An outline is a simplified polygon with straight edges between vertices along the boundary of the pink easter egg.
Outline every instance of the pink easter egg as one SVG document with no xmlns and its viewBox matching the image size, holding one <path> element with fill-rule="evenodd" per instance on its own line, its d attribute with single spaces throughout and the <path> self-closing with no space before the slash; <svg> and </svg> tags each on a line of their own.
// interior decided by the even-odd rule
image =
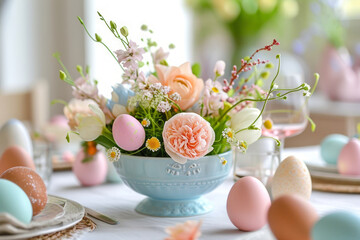
<svg viewBox="0 0 360 240">
<path fill-rule="evenodd" d="M 107 169 L 108 167 L 106 158 L 103 152 L 99 151 L 94 155 L 92 160 L 84 163 L 82 161 L 85 157 L 84 151 L 81 149 L 76 156 L 76 158 L 73 164 L 72 169 L 74 173 L 80 182 L 84 186 L 93 186 L 98 185 L 104 182 L 107 174 Z"/>
<path fill-rule="evenodd" d="M 264 185 L 257 179 L 251 176 L 247 176 L 240 179 L 234 184 L 230 191 L 228 195 L 227 204 L 227 210 L 228 216 L 232 223 L 239 229 L 243 231 L 254 231 L 259 229 L 263 227 L 267 222 L 267 213 L 271 203 L 270 197 Z"/>
<path fill-rule="evenodd" d="M 53 117 L 52 117 L 50 121 L 50 124 L 53 125 L 61 127 L 68 129 L 69 128 L 68 123 L 68 119 L 63 115 L 57 115 Z"/>
<path fill-rule="evenodd" d="M 339 155 L 337 165 L 338 170 L 340 174 L 347 175 L 360 175 L 360 140 L 356 139 L 357 138 L 352 138 L 342 149 Z"/>
<path fill-rule="evenodd" d="M 114 139 L 117 145 L 121 148 L 127 151 L 133 151 L 139 149 L 143 144 L 145 140 L 145 131 L 143 127 L 139 121 L 131 115 L 125 114 L 120 114 L 115 120 L 113 124 L 112 130 Z"/>
</svg>

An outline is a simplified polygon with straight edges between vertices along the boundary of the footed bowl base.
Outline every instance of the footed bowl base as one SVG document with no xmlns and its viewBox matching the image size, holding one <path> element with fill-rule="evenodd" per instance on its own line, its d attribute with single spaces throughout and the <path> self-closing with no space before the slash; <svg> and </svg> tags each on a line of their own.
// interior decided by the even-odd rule
<svg viewBox="0 0 360 240">
<path fill-rule="evenodd" d="M 135 209 L 139 213 L 152 216 L 165 217 L 185 217 L 199 215 L 207 213 L 212 211 L 213 207 L 210 202 L 210 201 L 205 198 L 201 197 L 196 199 L 184 200 L 159 200 L 150 198 L 146 198 L 139 203 Z"/>
</svg>

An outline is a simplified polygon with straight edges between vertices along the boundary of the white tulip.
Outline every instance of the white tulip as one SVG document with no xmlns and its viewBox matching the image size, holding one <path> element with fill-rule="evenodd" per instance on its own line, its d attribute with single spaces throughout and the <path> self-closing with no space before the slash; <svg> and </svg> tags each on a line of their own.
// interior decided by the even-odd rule
<svg viewBox="0 0 360 240">
<path fill-rule="evenodd" d="M 244 109 L 238 112 L 231 117 L 231 128 L 236 132 L 239 130 L 244 129 L 250 126 L 260 114 L 260 110 L 256 108 L 244 108 Z M 256 122 L 254 124 L 255 127 L 259 129 L 255 130 L 244 130 L 237 133 L 235 135 L 236 138 L 241 141 L 244 141 L 249 145 L 253 143 L 258 140 L 262 133 L 261 129 L 262 123 L 262 117 L 260 116 Z"/>
<path fill-rule="evenodd" d="M 99 137 L 102 133 L 106 123 L 105 122 L 105 116 L 101 109 L 96 105 L 89 104 L 89 108 L 96 114 L 93 116 L 89 116 L 80 118 L 79 121 L 78 131 L 81 138 L 86 141 L 92 141 Z"/>
</svg>

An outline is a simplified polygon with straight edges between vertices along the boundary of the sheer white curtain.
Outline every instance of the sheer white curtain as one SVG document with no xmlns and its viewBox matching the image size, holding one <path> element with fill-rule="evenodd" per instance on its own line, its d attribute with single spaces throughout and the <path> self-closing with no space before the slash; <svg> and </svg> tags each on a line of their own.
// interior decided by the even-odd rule
<svg viewBox="0 0 360 240">
<path fill-rule="evenodd" d="M 8 94 L 30 91 L 36 81 L 41 80 L 47 81 L 49 86 L 49 94 L 48 109 L 45 111 L 50 111 L 51 115 L 61 113 L 63 107 L 59 105 L 50 106 L 51 99 L 63 99 L 68 100 L 71 96 L 71 88 L 59 79 L 58 74 L 60 67 L 56 60 L 51 56 L 55 52 L 60 52 L 63 60 L 71 73 L 75 77 L 77 73 L 75 68 L 76 64 L 84 64 L 85 58 L 84 36 L 82 26 L 78 23 L 77 16 L 83 14 L 84 8 L 82 0 L 75 1 L 69 0 L 33 0 L 29 1 L 17 0 L 0 0 L 0 92 Z"/>
</svg>

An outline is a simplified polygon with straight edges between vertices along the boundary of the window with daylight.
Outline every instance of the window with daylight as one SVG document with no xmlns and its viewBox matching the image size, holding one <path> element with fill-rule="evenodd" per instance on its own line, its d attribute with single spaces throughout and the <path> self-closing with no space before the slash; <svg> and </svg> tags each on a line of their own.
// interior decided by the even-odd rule
<svg viewBox="0 0 360 240">
<path fill-rule="evenodd" d="M 84 20 L 91 33 L 98 33 L 102 39 L 109 47 L 113 51 L 117 50 L 121 48 L 121 44 L 119 40 L 115 38 L 102 21 L 100 21 L 97 12 L 98 11 L 104 16 L 106 20 L 116 22 L 118 27 L 126 26 L 129 30 L 129 38 L 141 44 L 141 38 L 146 40 L 148 36 L 140 29 L 141 25 L 145 24 L 154 32 L 151 36 L 151 39 L 157 42 L 159 46 L 166 48 L 171 43 L 175 45 L 175 49 L 172 49 L 168 60 L 173 65 L 179 65 L 190 59 L 191 45 L 192 39 L 190 31 L 191 31 L 190 17 L 186 8 L 185 1 L 181 0 L 166 1 L 168 0 L 148 1 L 138 0 L 130 1 L 105 0 L 101 1 L 85 1 L 85 16 Z M 94 42 L 89 38 L 86 38 L 86 59 L 90 66 L 91 76 L 99 81 L 99 91 L 109 98 L 111 91 L 111 86 L 121 81 L 122 71 L 108 51 L 102 46 Z"/>
</svg>

